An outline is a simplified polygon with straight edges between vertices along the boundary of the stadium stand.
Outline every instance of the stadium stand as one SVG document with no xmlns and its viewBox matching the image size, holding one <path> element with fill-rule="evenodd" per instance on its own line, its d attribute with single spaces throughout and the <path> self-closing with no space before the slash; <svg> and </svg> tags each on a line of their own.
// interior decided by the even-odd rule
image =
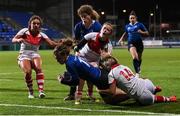
<svg viewBox="0 0 180 116">
<path fill-rule="evenodd" d="M 27 27 L 27 23 L 29 19 L 33 14 L 32 12 L 23 12 L 7 11 L 0 11 L 0 50 L 12 50 L 13 46 L 14 46 L 11 41 L 12 39 L 18 31 L 22 28 Z M 47 25 L 49 24 L 44 24 L 42 28 L 42 31 L 46 33 L 50 38 L 55 39 L 63 38 L 64 36 L 63 32 L 53 29 L 54 28 Z M 42 48 L 47 48 L 43 45 L 44 47 Z"/>
</svg>

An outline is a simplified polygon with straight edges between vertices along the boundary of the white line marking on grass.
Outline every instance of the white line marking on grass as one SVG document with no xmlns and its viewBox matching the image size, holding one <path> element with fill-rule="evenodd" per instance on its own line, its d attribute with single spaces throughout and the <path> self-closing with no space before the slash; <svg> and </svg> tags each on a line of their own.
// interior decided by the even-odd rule
<svg viewBox="0 0 180 116">
<path fill-rule="evenodd" d="M 20 72 L 10 72 L 6 73 L 0 73 L 0 75 L 8 75 L 22 73 Z"/>
<path fill-rule="evenodd" d="M 124 113 L 135 114 L 154 115 L 172 115 L 174 114 L 166 113 L 161 113 L 147 112 L 136 111 L 124 110 L 100 110 L 86 109 L 71 108 L 63 107 L 56 107 L 42 106 L 27 105 L 12 104 L 0 104 L 0 106 L 13 107 L 22 107 L 33 108 L 48 109 L 56 109 L 65 110 L 76 111 L 80 111 L 95 112 L 105 112 L 120 113 Z"/>
<path fill-rule="evenodd" d="M 168 63 L 179 63 L 180 61 L 178 60 L 172 60 L 168 61 Z"/>
<path fill-rule="evenodd" d="M 14 80 L 8 79 L 1 79 L 0 77 L 0 80 L 5 81 L 12 81 Z"/>
</svg>

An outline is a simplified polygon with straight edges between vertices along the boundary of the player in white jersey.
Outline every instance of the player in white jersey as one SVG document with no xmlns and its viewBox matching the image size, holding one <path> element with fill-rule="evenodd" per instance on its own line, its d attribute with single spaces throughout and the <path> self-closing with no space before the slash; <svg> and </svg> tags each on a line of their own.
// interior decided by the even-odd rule
<svg viewBox="0 0 180 116">
<path fill-rule="evenodd" d="M 32 73 L 32 69 L 34 69 L 36 73 L 36 77 L 38 88 L 39 93 L 39 97 L 41 98 L 45 97 L 44 88 L 44 74 L 42 70 L 42 60 L 38 52 L 41 42 L 44 41 L 48 43 L 49 45 L 54 46 L 58 45 L 59 44 L 55 42 L 48 38 L 48 36 L 40 31 L 42 24 L 42 20 L 39 16 L 35 15 L 33 15 L 29 20 L 28 24 L 28 28 L 24 28 L 19 31 L 12 40 L 13 43 L 20 43 L 21 45 L 21 46 L 18 59 L 18 63 L 23 72 L 24 72 L 25 78 L 26 83 L 28 88 L 29 94 L 28 98 L 34 98 L 33 86 Z"/>
<path fill-rule="evenodd" d="M 107 44 L 110 44 L 110 42 L 109 38 L 112 34 L 113 29 L 111 24 L 109 23 L 104 23 L 102 28 L 100 32 L 99 33 L 97 32 L 92 32 L 85 35 L 83 40 L 81 40 L 77 46 L 76 45 L 75 51 L 77 51 L 79 56 L 84 60 L 90 63 L 94 62 L 96 65 L 96 67 L 99 61 L 101 55 L 102 57 L 102 54 L 107 53 L 107 54 L 111 54 L 112 50 L 112 46 L 111 46 Z M 109 46 L 109 48 L 107 47 Z"/>
<path fill-rule="evenodd" d="M 85 35 L 84 37 L 75 48 L 75 50 L 78 56 L 79 56 L 85 61 L 89 63 L 95 67 L 98 67 L 98 63 L 101 57 L 108 54 L 108 55 L 110 54 L 106 48 L 108 45 L 109 41 L 109 37 L 112 35 L 113 29 L 112 25 L 109 23 L 104 23 L 100 32 L 92 32 Z M 82 78 L 78 87 L 78 88 L 77 92 L 80 98 L 81 98 L 82 89 L 83 87 L 81 82 Z M 109 49 L 110 53 L 112 50 L 112 46 L 110 51 Z"/>
<path fill-rule="evenodd" d="M 113 57 L 111 56 L 105 57 L 107 58 L 102 59 L 101 63 L 100 63 L 102 67 L 110 72 L 108 76 L 110 87 L 110 89 L 104 90 L 99 90 L 99 92 L 104 93 L 110 93 L 115 94 L 116 88 L 117 87 L 121 89 L 125 92 L 132 98 L 139 102 L 140 104 L 144 105 L 148 105 L 152 104 L 156 102 L 176 102 L 176 96 L 167 97 L 155 95 L 156 93 L 161 91 L 161 88 L 159 87 L 154 86 L 154 84 L 148 79 L 144 79 L 136 77 L 132 71 L 131 70 L 131 69 L 126 66 L 118 64 L 117 60 Z"/>
</svg>

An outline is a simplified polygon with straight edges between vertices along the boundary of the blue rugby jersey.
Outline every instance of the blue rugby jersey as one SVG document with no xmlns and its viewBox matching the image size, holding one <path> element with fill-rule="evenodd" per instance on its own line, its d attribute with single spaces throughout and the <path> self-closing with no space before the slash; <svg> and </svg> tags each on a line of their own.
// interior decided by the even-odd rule
<svg viewBox="0 0 180 116">
<path fill-rule="evenodd" d="M 94 67 L 81 59 L 80 57 L 72 55 L 68 55 L 70 56 L 67 59 L 66 64 L 66 68 L 68 72 L 69 72 L 72 77 L 71 81 L 77 83 L 75 82 L 79 81 L 79 77 L 80 78 L 87 80 L 88 80 L 94 84 L 97 85 L 98 82 L 101 75 L 101 72 L 99 68 Z"/>
<path fill-rule="evenodd" d="M 80 22 L 75 25 L 74 32 L 75 39 L 82 40 L 86 34 L 90 33 L 91 32 L 100 32 L 100 31 L 102 27 L 102 25 L 97 21 L 93 21 L 92 25 L 88 28 L 85 28 L 84 24 L 81 22 L 83 21 Z"/>
<path fill-rule="evenodd" d="M 140 33 L 137 32 L 139 29 L 143 31 L 147 31 L 146 27 L 142 24 L 142 23 L 138 22 L 133 25 L 130 23 L 125 26 L 125 30 L 128 35 L 128 42 L 133 41 L 134 42 L 138 41 L 142 41 L 142 37 Z"/>
</svg>

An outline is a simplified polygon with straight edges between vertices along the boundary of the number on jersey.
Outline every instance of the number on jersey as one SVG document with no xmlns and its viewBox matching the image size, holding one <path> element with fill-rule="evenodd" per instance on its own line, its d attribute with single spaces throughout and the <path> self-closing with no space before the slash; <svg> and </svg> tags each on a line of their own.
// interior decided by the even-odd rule
<svg viewBox="0 0 180 116">
<path fill-rule="evenodd" d="M 124 75 L 122 76 L 127 79 L 129 81 L 132 77 L 134 75 L 132 71 L 126 68 L 124 68 L 124 69 L 120 71 L 120 75 Z"/>
</svg>

